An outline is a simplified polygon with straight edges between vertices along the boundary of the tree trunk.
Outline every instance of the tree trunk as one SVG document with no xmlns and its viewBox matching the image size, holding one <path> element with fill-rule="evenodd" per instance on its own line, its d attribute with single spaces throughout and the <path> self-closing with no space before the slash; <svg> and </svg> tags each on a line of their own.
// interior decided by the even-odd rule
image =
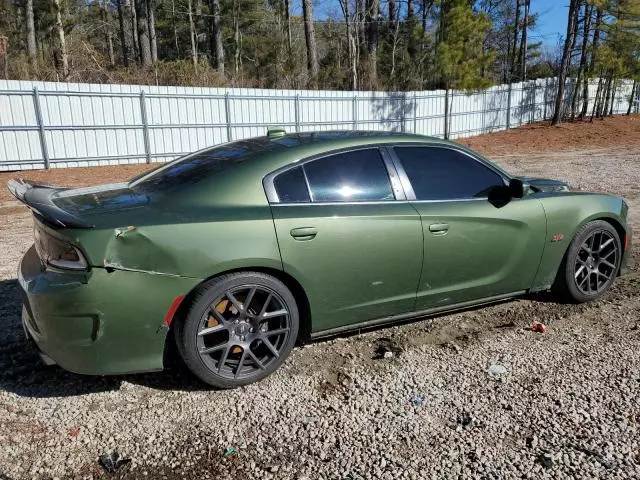
<svg viewBox="0 0 640 480">
<path fill-rule="evenodd" d="M 529 10 L 530 0 L 525 0 L 524 7 L 524 13 L 523 24 L 521 32 L 521 38 L 519 56 L 518 60 L 520 77 L 522 81 L 526 81 L 526 65 L 527 43 L 527 38 L 529 15 Z"/>
<path fill-rule="evenodd" d="M 414 14 L 414 0 L 407 0 L 407 18 L 409 21 L 413 20 Z"/>
<path fill-rule="evenodd" d="M 98 2 L 104 27 L 105 40 L 110 66 L 113 67 L 115 66 L 115 56 L 114 52 L 112 35 L 107 9 L 107 5 L 106 1 L 100 0 Z"/>
<path fill-rule="evenodd" d="M 29 63 L 33 73 L 37 73 L 38 69 L 36 40 L 34 19 L 33 0 L 26 0 L 25 5 L 25 10 L 27 34 L 27 51 L 29 59 Z"/>
<path fill-rule="evenodd" d="M 319 66 L 318 62 L 316 41 L 313 20 L 312 0 L 303 0 L 303 9 L 304 25 L 307 54 L 307 66 L 310 79 L 310 86 L 317 86 L 317 79 L 319 71 Z"/>
<path fill-rule="evenodd" d="M 137 62 L 140 62 L 140 51 L 138 38 L 137 31 L 137 18 L 134 0 L 130 0 L 130 13 L 131 23 L 132 53 Z"/>
<path fill-rule="evenodd" d="M 121 46 L 122 61 L 124 66 L 127 67 L 129 66 L 128 57 L 128 50 L 126 40 L 126 36 L 124 20 L 124 15 L 122 5 L 122 0 L 117 0 L 117 4 L 119 27 L 119 34 Z"/>
<path fill-rule="evenodd" d="M 628 109 L 626 114 L 627 116 L 631 115 L 634 102 L 636 94 L 636 91 L 638 87 L 638 81 L 634 80 L 632 87 L 632 89 L 629 100 Z"/>
<path fill-rule="evenodd" d="M 193 8 L 192 1 L 188 0 L 188 5 L 187 3 L 188 11 L 188 16 L 190 37 L 191 49 L 191 56 L 193 65 L 195 70 L 197 70 L 198 62 L 197 40 L 196 39 L 195 25 L 193 15 Z"/>
<path fill-rule="evenodd" d="M 366 8 L 365 4 L 365 0 L 355 0 L 356 6 L 356 25 L 357 35 L 358 55 L 362 54 L 363 50 L 366 50 L 365 21 L 365 12 Z"/>
<path fill-rule="evenodd" d="M 348 57 L 350 73 L 350 81 L 352 90 L 357 90 L 357 63 L 356 48 L 349 8 L 350 4 L 350 0 L 340 0 L 340 4 L 345 21 L 346 34 L 348 45 Z"/>
<path fill-rule="evenodd" d="M 394 0 L 388 0 L 388 14 L 390 26 L 391 31 L 395 28 L 395 23 L 397 19 L 396 1 Z"/>
<path fill-rule="evenodd" d="M 63 79 L 67 78 L 69 74 L 68 54 L 67 54 L 65 34 L 62 19 L 62 13 L 60 0 L 53 0 L 55 16 L 55 28 L 57 33 L 58 47 L 57 55 L 58 54 L 57 68 L 61 71 Z"/>
<path fill-rule="evenodd" d="M 358 89 L 358 57 L 356 53 L 356 48 L 357 50 L 356 44 L 355 37 L 352 33 L 349 39 L 352 53 L 351 64 L 350 63 L 351 69 L 351 84 L 354 91 Z"/>
<path fill-rule="evenodd" d="M 151 54 L 152 62 L 158 62 L 158 54 L 156 33 L 155 22 L 155 4 L 154 0 L 147 0 L 147 9 L 149 30 L 150 42 Z"/>
<path fill-rule="evenodd" d="M 143 66 L 150 66 L 152 63 L 151 48 L 149 36 L 149 27 L 147 13 L 147 4 L 146 0 L 136 0 L 136 12 L 138 32 L 138 38 L 140 54 L 140 61 Z"/>
<path fill-rule="evenodd" d="M 427 23 L 429 10 L 433 2 L 432 0 L 423 0 L 422 3 L 422 36 L 422 40 L 426 38 Z"/>
<path fill-rule="evenodd" d="M 199 52 L 201 51 L 200 38 L 200 33 L 203 29 L 202 20 L 202 12 L 203 0 L 195 0 L 194 11 L 194 28 L 196 45 L 196 49 L 199 57 Z"/>
<path fill-rule="evenodd" d="M 602 118 L 606 115 L 608 104 L 611 86 L 611 76 L 608 76 L 605 82 L 605 86 L 603 92 L 605 93 L 601 97 L 600 103 L 598 107 L 597 117 Z"/>
<path fill-rule="evenodd" d="M 583 88 L 583 105 L 581 113 L 581 118 L 585 117 L 587 113 L 589 100 L 589 91 L 588 93 L 589 79 L 594 72 L 598 45 L 599 47 L 600 32 L 602 20 L 602 9 L 594 7 L 591 8 L 596 8 L 596 15 L 591 54 L 590 64 L 588 70 L 588 75 L 586 76 Z M 593 112 L 592 117 L 593 119 Z"/>
<path fill-rule="evenodd" d="M 591 115 L 590 119 L 590 123 L 594 122 L 593 121 L 594 115 L 596 114 L 599 103 L 600 95 L 601 97 L 602 82 L 602 78 L 600 75 L 597 88 Z"/>
<path fill-rule="evenodd" d="M 288 48 L 289 55 L 291 55 L 292 45 L 291 23 L 290 8 L 290 0 L 284 0 L 285 13 L 286 29 L 286 33 Z"/>
<path fill-rule="evenodd" d="M 614 112 L 614 106 L 617 90 L 617 88 L 616 81 L 612 78 L 611 94 L 609 106 L 609 116 L 612 116 Z"/>
<path fill-rule="evenodd" d="M 176 19 L 175 2 L 175 0 L 171 0 L 172 14 L 172 25 L 174 38 L 174 42 L 176 50 L 176 54 L 177 58 L 181 57 L 179 42 L 178 35 Z"/>
<path fill-rule="evenodd" d="M 211 54 L 213 61 L 212 65 L 220 74 L 224 74 L 225 69 L 224 58 L 224 47 L 222 41 L 222 34 L 220 24 L 220 0 L 211 0 L 210 5 L 211 32 L 210 36 L 211 46 Z"/>
<path fill-rule="evenodd" d="M 591 23 L 592 11 L 592 7 L 585 3 L 584 9 L 583 28 L 583 34 L 579 69 L 577 79 L 572 98 L 572 105 L 571 109 L 572 113 L 572 119 L 574 119 L 576 113 L 578 93 L 582 82 L 586 85 L 587 91 L 587 99 L 588 97 L 588 80 L 586 77 L 587 51 Z M 583 98 L 584 96 L 584 89 L 583 91 Z"/>
<path fill-rule="evenodd" d="M 514 30 L 511 62 L 510 83 L 518 80 L 516 59 L 518 48 L 519 19 L 520 11 L 520 0 L 516 0 L 515 18 L 514 25 Z"/>
<path fill-rule="evenodd" d="M 377 57 L 378 35 L 378 26 L 379 0 L 366 0 L 366 13 L 365 17 L 366 27 L 366 44 L 367 58 L 368 80 L 368 88 L 372 90 L 377 90 Z"/>
<path fill-rule="evenodd" d="M 571 50 L 574 43 L 577 26 L 578 0 L 571 0 L 569 8 L 567 31 L 563 53 L 561 66 L 558 78 L 558 89 L 556 97 L 554 115 L 551 124 L 556 125 L 560 123 L 562 115 L 565 84 L 569 66 Z"/>
<path fill-rule="evenodd" d="M 233 18 L 234 40 L 234 74 L 236 78 L 240 71 L 241 67 L 241 43 L 240 22 L 239 17 L 241 13 L 240 11 L 240 7 L 238 4 L 238 0 L 233 0 Z"/>
</svg>

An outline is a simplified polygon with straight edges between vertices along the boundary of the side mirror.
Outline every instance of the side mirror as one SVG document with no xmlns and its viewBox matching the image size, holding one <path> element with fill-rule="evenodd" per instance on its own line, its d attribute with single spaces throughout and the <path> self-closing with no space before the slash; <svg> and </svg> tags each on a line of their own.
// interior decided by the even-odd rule
<svg viewBox="0 0 640 480">
<path fill-rule="evenodd" d="M 525 186 L 522 180 L 516 178 L 512 178 L 509 183 L 508 190 L 509 188 L 509 193 L 512 198 L 523 198 L 525 191 Z"/>
</svg>

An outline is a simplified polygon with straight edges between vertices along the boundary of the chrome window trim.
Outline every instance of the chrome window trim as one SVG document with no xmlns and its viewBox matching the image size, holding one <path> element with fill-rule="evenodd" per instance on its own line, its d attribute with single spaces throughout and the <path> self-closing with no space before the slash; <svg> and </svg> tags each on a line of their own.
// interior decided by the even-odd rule
<svg viewBox="0 0 640 480">
<path fill-rule="evenodd" d="M 267 174 L 263 179 L 263 186 L 269 203 L 280 205 L 339 205 L 350 204 L 357 205 L 369 203 L 375 203 L 388 204 L 400 200 L 405 200 L 406 196 L 403 186 L 396 170 L 395 165 L 384 144 L 368 144 L 355 147 L 349 147 L 325 152 L 295 161 Z M 384 165 L 387 171 L 390 187 L 395 199 L 385 200 L 368 201 L 332 202 L 315 202 L 313 196 L 309 183 L 306 172 L 303 166 L 308 163 L 321 160 L 333 156 L 362 150 L 377 150 Z M 276 176 L 298 167 L 302 169 L 310 200 L 309 202 L 292 202 L 284 203 L 280 202 L 274 183 Z"/>
<path fill-rule="evenodd" d="M 416 202 L 445 202 L 469 200 L 487 200 L 489 197 L 478 197 L 468 198 L 446 199 L 418 200 L 413 189 L 411 182 L 404 168 L 400 159 L 395 150 L 397 148 L 412 147 L 449 149 L 468 157 L 486 167 L 501 178 L 505 186 L 509 185 L 510 178 L 506 176 L 504 172 L 500 171 L 491 164 L 476 156 L 468 152 L 453 145 L 443 144 L 409 143 L 395 144 L 387 148 L 402 182 L 403 186 L 405 190 L 407 199 Z"/>
<path fill-rule="evenodd" d="M 350 202 L 279 202 L 271 205 L 278 206 L 312 206 L 323 205 L 328 206 L 333 205 L 338 206 L 351 205 L 349 206 L 368 205 L 378 205 L 401 204 L 430 203 L 443 203 L 466 202 L 482 201 L 484 202 L 488 201 L 488 197 L 477 197 L 473 198 L 465 198 L 436 200 L 400 200 L 372 201 Z"/>
</svg>

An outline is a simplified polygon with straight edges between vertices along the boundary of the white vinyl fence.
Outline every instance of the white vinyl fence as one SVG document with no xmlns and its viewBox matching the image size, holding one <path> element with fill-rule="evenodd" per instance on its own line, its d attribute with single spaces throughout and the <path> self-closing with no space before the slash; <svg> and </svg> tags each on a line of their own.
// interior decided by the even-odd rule
<svg viewBox="0 0 640 480">
<path fill-rule="evenodd" d="M 398 131 L 443 137 L 445 128 L 445 90 L 414 92 L 356 92 L 168 87 L 59 83 L 0 80 L 0 171 L 57 167 L 163 162 L 207 146 L 264 134 L 267 126 L 281 126 L 292 132 L 345 129 Z M 505 129 L 551 118 L 557 79 L 539 79 L 534 81 L 492 87 L 476 93 L 450 92 L 449 138 L 458 138 Z M 626 113 L 632 86 L 631 82 L 624 81 L 616 90 L 613 113 Z M 591 105 L 598 87 L 595 83 L 590 86 Z"/>
</svg>

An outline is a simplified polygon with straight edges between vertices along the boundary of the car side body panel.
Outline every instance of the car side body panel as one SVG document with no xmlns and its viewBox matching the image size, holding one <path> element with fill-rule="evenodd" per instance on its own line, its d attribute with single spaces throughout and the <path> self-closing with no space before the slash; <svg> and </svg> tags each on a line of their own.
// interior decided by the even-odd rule
<svg viewBox="0 0 640 480">
<path fill-rule="evenodd" d="M 579 192 L 545 193 L 540 192 L 530 195 L 540 200 L 544 208 L 547 221 L 547 235 L 544 249 L 539 268 L 530 290 L 536 291 L 548 289 L 554 283 L 558 269 L 576 231 L 584 224 L 597 219 L 609 220 L 620 225 L 630 239 L 632 233 L 630 228 L 627 224 L 627 206 L 621 198 L 605 194 L 585 193 Z M 629 259 L 628 248 L 623 257 L 623 267 Z M 623 245 L 625 240 L 621 238 Z"/>
<path fill-rule="evenodd" d="M 486 199 L 434 202 L 427 201 L 414 203 L 422 218 L 424 234 L 424 265 L 415 308 L 420 310 L 464 302 L 529 289 L 538 270 L 546 232 L 545 214 L 539 200 L 526 197 L 522 199 L 513 199 L 504 205 L 495 206 Z M 445 224 L 446 230 L 437 228 Z"/>
<path fill-rule="evenodd" d="M 389 201 L 380 203 L 338 204 L 272 205 L 272 209 L 285 272 L 296 278 L 306 292 L 312 312 L 312 333 L 376 318 L 410 312 L 414 308 L 416 289 L 422 266 L 423 251 L 421 221 L 415 209 L 406 202 Z M 314 228 L 314 237 L 300 240 L 291 236 L 292 229 L 305 227 Z"/>
</svg>

